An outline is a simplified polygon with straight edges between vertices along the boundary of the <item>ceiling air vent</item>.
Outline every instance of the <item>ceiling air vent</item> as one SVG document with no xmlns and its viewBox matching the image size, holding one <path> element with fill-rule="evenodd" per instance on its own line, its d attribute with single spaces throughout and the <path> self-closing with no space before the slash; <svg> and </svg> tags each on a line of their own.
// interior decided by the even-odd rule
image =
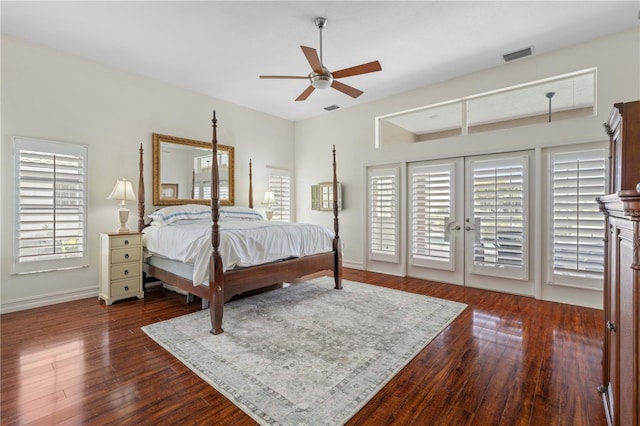
<svg viewBox="0 0 640 426">
<path fill-rule="evenodd" d="M 527 47 L 527 48 L 519 50 L 514 52 L 508 53 L 503 55 L 503 61 L 508 62 L 526 57 L 531 56 L 533 52 L 533 48 L 531 47 Z"/>
<path fill-rule="evenodd" d="M 340 108 L 340 106 L 333 104 L 335 105 L 328 106 L 323 108 L 327 111 L 332 111 Z"/>
</svg>

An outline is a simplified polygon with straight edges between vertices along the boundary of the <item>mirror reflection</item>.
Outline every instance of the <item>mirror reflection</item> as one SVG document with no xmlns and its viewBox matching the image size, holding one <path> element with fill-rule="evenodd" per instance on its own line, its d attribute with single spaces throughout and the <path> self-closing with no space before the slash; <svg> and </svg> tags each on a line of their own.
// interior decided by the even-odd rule
<svg viewBox="0 0 640 426">
<path fill-rule="evenodd" d="M 202 204 L 209 204 L 211 197 L 211 184 L 212 152 L 211 143 L 153 133 L 153 205 L 171 205 L 191 203 Z M 220 181 L 220 205 L 234 205 L 234 147 L 218 144 L 218 161 Z"/>
</svg>

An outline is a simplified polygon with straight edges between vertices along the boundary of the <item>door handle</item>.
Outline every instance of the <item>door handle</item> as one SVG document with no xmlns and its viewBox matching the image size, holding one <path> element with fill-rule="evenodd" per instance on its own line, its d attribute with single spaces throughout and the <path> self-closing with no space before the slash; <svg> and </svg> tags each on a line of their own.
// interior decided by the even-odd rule
<svg viewBox="0 0 640 426">
<path fill-rule="evenodd" d="M 445 230 L 444 234 L 445 241 L 449 241 L 449 235 L 451 231 L 457 231 L 461 230 L 461 226 L 457 225 L 453 226 L 456 221 L 455 218 L 454 220 L 447 223 L 445 227 Z"/>
<path fill-rule="evenodd" d="M 472 222 L 470 218 L 466 218 L 465 221 L 468 224 L 465 226 L 465 230 L 468 231 L 476 231 L 480 228 L 479 219 L 478 219 L 474 222 Z M 481 242 L 480 241 L 480 234 L 479 232 L 475 232 L 474 235 L 474 241 L 477 243 Z"/>
</svg>

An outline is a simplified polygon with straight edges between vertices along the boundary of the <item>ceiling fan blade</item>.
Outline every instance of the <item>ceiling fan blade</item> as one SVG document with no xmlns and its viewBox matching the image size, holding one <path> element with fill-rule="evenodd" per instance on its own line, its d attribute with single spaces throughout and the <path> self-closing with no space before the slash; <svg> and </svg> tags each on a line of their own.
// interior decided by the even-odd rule
<svg viewBox="0 0 640 426">
<path fill-rule="evenodd" d="M 260 75 L 259 78 L 264 79 L 307 79 L 310 77 L 306 76 L 294 76 L 274 75 Z"/>
<path fill-rule="evenodd" d="M 311 67 L 313 71 L 320 74 L 324 72 L 316 49 L 310 47 L 300 46 Z"/>
<path fill-rule="evenodd" d="M 307 89 L 300 94 L 295 100 L 296 101 L 302 101 L 306 100 L 311 93 L 315 90 L 313 86 L 310 85 Z"/>
<path fill-rule="evenodd" d="M 348 95 L 354 98 L 356 98 L 365 92 L 360 91 L 360 90 L 347 85 L 336 80 L 335 79 L 331 85 L 331 87 Z"/>
<path fill-rule="evenodd" d="M 359 65 L 333 72 L 332 74 L 334 78 L 342 78 L 357 75 L 374 72 L 381 71 L 382 69 L 380 63 L 377 61 L 373 61 L 371 62 Z"/>
</svg>

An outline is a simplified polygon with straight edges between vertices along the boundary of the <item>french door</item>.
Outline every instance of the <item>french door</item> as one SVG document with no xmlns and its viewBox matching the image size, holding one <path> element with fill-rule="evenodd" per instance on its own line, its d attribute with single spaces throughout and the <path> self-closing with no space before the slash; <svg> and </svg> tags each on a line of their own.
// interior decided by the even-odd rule
<svg viewBox="0 0 640 426">
<path fill-rule="evenodd" d="M 408 164 L 409 239 L 407 272 L 411 276 L 445 282 L 518 294 L 533 295 L 534 289 L 529 273 L 531 239 L 529 235 L 530 201 L 530 170 L 531 152 L 513 153 L 439 160 Z"/>
<path fill-rule="evenodd" d="M 462 229 L 464 221 L 464 158 L 456 158 L 408 164 L 408 220 L 409 243 L 407 272 L 409 276 L 462 285 L 464 281 L 464 233 Z"/>
</svg>

